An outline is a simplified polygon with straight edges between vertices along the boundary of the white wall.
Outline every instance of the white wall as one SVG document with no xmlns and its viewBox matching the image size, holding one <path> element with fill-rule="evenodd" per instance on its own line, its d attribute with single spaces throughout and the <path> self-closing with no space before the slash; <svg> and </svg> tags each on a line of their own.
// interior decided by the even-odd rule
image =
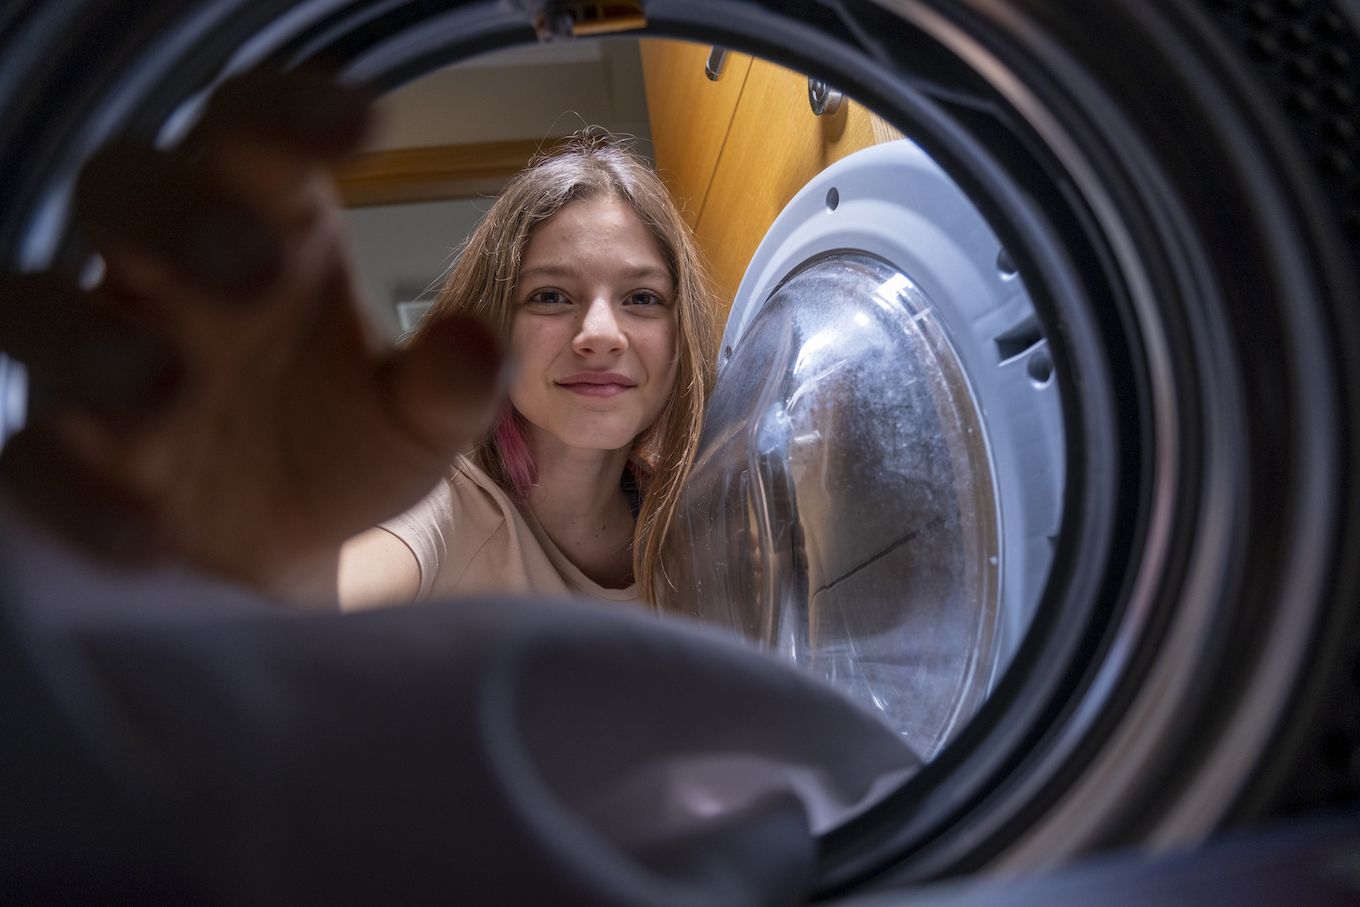
<svg viewBox="0 0 1360 907">
<path fill-rule="evenodd" d="M 491 199 L 482 199 L 349 209 L 346 214 L 358 275 L 375 317 L 392 339 L 401 333 L 394 303 L 432 286 L 436 290 L 442 282 L 442 276 L 455 259 L 455 253 L 491 203 Z"/>
</svg>

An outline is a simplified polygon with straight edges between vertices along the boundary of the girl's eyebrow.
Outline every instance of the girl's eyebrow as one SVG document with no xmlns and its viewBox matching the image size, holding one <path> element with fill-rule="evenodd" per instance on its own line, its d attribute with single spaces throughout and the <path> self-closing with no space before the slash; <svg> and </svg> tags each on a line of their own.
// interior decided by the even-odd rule
<svg viewBox="0 0 1360 907">
<path fill-rule="evenodd" d="M 521 269 L 520 274 L 521 279 L 527 275 L 539 276 L 549 278 L 574 278 L 578 276 L 576 269 L 568 265 L 543 265 L 537 267 Z"/>
<path fill-rule="evenodd" d="M 663 280 L 669 282 L 672 280 L 670 273 L 666 270 L 648 266 L 640 266 L 622 271 L 621 275 L 631 280 Z"/>
<path fill-rule="evenodd" d="M 520 273 L 521 280 L 527 276 L 552 279 L 580 279 L 580 272 L 571 264 L 546 264 L 540 266 L 523 269 Z M 620 270 L 619 276 L 627 280 L 662 280 L 669 282 L 673 279 L 667 270 L 646 265 Z"/>
</svg>

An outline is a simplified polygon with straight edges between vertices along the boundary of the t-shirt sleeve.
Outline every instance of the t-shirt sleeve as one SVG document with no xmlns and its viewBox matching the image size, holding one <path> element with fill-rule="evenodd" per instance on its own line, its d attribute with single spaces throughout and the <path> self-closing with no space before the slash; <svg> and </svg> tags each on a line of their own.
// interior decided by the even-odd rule
<svg viewBox="0 0 1360 907">
<path fill-rule="evenodd" d="M 448 559 L 447 541 L 452 529 L 453 500 L 450 483 L 442 479 L 427 496 L 406 512 L 380 524 L 382 528 L 396 535 L 414 554 L 420 571 L 420 586 L 415 601 L 423 601 L 428 597 L 441 565 Z"/>
</svg>

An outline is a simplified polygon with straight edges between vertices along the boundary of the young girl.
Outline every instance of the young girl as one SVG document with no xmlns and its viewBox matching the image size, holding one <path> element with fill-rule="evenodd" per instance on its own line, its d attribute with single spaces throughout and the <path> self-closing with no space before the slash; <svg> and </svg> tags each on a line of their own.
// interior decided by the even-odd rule
<svg viewBox="0 0 1360 907">
<path fill-rule="evenodd" d="M 480 316 L 504 332 L 514 368 L 506 411 L 476 450 L 456 461 L 450 477 L 412 510 L 352 539 L 343 549 L 339 576 L 341 602 L 346 610 L 476 593 L 540 593 L 655 604 L 664 581 L 660 553 L 697 446 L 706 398 L 712 379 L 713 317 L 695 244 L 664 186 L 646 163 L 612 139 L 582 135 L 535 163 L 513 180 L 477 227 L 435 304 L 432 316 L 456 312 Z"/>
</svg>

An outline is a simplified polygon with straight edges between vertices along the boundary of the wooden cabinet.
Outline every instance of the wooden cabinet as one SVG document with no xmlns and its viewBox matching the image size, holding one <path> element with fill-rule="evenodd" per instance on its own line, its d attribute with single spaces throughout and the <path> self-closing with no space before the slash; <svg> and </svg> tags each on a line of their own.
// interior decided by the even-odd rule
<svg viewBox="0 0 1360 907">
<path fill-rule="evenodd" d="M 724 320 L 750 259 L 779 212 L 808 181 L 827 166 L 855 151 L 901 135 L 860 105 L 847 99 L 835 115 L 816 116 L 809 105 L 807 77 L 760 59 L 729 52 L 722 79 L 714 83 L 703 74 L 710 47 L 690 43 L 649 39 L 640 42 L 653 142 L 659 172 L 693 229 L 708 262 Z"/>
<path fill-rule="evenodd" d="M 752 60 L 748 55 L 729 53 L 722 78 L 715 82 L 705 78 L 704 69 L 710 50 L 709 46 L 677 41 L 644 39 L 639 42 L 645 82 L 651 133 L 658 170 L 672 194 L 681 213 L 691 228 L 696 228 L 706 200 L 708 188 L 733 119 Z"/>
</svg>

